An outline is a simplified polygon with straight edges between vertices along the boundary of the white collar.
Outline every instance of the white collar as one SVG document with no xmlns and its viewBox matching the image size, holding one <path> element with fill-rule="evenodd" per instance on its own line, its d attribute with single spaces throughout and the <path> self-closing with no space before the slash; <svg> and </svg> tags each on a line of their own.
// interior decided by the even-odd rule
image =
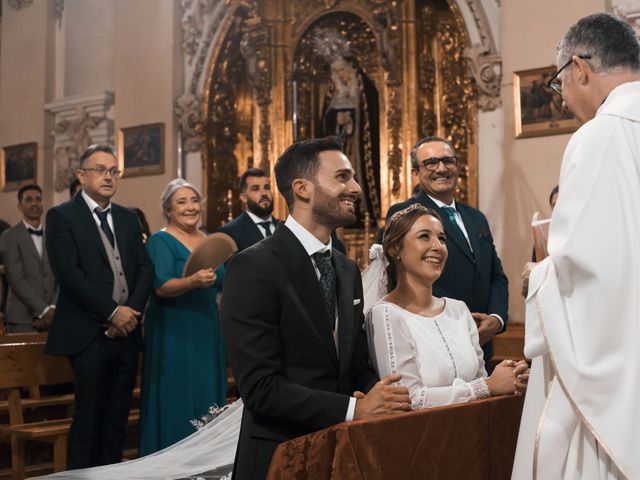
<svg viewBox="0 0 640 480">
<path fill-rule="evenodd" d="M 112 206 L 111 202 L 109 202 L 109 203 L 105 209 L 104 209 L 96 202 L 82 190 L 81 189 L 81 194 L 83 198 L 87 204 L 92 213 L 94 213 L 94 212 L 97 207 L 100 211 L 104 211 L 111 208 Z"/>
<path fill-rule="evenodd" d="M 428 194 L 427 194 L 430 199 L 440 208 L 445 207 L 450 207 L 457 211 L 455 199 L 452 200 L 451 204 L 446 204 L 438 199 L 435 198 Z"/>
<path fill-rule="evenodd" d="M 289 215 L 284 225 L 291 230 L 294 235 L 298 239 L 305 249 L 308 255 L 311 256 L 316 253 L 323 253 L 327 251 L 331 252 L 332 246 L 332 241 L 330 237 L 327 245 L 323 243 L 304 227 L 297 222 L 291 215 Z"/>
<path fill-rule="evenodd" d="M 42 230 L 42 223 L 41 221 L 37 227 L 35 227 L 31 226 L 28 222 L 27 223 L 23 217 L 22 221 L 27 230 L 31 229 L 34 230 Z"/>
<path fill-rule="evenodd" d="M 253 222 L 257 224 L 265 222 L 268 222 L 273 223 L 273 219 L 271 215 L 269 215 L 268 219 L 263 219 L 251 212 L 247 209 L 246 212 L 253 221 Z"/>
</svg>

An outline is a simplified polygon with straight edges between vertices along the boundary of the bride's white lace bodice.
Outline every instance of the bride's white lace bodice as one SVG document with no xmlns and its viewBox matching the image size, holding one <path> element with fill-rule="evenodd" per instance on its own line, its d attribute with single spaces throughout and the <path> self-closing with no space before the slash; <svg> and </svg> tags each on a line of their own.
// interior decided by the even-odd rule
<svg viewBox="0 0 640 480">
<path fill-rule="evenodd" d="M 372 362 L 380 378 L 393 374 L 402 374 L 401 384 L 408 388 L 414 409 L 459 403 L 489 396 L 489 391 L 486 382 L 486 373 L 476 325 L 466 305 L 460 301 L 446 298 L 444 311 L 433 317 L 427 317 L 412 313 L 394 304 L 383 301 L 376 304 L 367 315 L 366 325 Z"/>
</svg>

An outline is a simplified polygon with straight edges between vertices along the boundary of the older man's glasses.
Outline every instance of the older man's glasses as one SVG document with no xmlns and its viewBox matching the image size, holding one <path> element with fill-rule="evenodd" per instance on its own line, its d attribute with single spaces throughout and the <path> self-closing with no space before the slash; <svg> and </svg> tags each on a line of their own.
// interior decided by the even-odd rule
<svg viewBox="0 0 640 480">
<path fill-rule="evenodd" d="M 573 63 L 573 55 L 572 58 L 558 70 L 556 72 L 547 83 L 547 86 L 553 90 L 556 93 L 562 97 L 562 84 L 558 78 L 561 72 L 568 67 Z M 577 57 L 586 60 L 591 59 L 591 55 L 577 55 Z"/>
<path fill-rule="evenodd" d="M 112 178 L 117 178 L 121 175 L 122 171 L 114 167 L 108 169 L 101 166 L 93 168 L 82 168 L 83 171 L 92 171 L 96 173 L 99 177 L 105 177 L 108 173 Z"/>
<path fill-rule="evenodd" d="M 454 156 L 447 156 L 443 157 L 433 157 L 422 160 L 418 163 L 422 166 L 427 170 L 431 171 L 435 171 L 438 167 L 441 162 L 448 169 L 452 170 L 456 168 L 457 164 L 457 158 Z"/>
</svg>

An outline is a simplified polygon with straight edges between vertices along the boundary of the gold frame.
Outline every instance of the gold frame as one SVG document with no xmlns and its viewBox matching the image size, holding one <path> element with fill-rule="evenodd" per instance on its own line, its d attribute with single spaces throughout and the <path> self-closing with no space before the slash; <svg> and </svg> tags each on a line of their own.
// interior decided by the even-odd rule
<svg viewBox="0 0 640 480">
<path fill-rule="evenodd" d="M 118 136 L 118 147 L 119 163 L 123 172 L 123 177 L 131 177 L 162 174 L 165 172 L 165 128 L 164 123 L 153 123 L 123 128 L 119 129 Z M 127 159 L 125 153 L 125 142 L 129 135 L 139 134 L 146 130 L 151 130 L 154 129 L 159 129 L 159 158 L 150 165 L 145 165 L 127 166 Z"/>
<path fill-rule="evenodd" d="M 562 114 L 559 97 L 546 86 L 546 82 L 555 72 L 555 66 L 550 66 L 518 71 L 514 71 L 513 76 L 514 107 L 515 123 L 515 138 L 526 138 L 569 133 L 573 133 L 578 127 L 574 118 Z M 523 96 L 523 88 L 531 87 L 534 81 L 538 81 L 548 95 L 550 100 L 540 108 L 547 108 L 551 118 L 544 118 L 537 120 L 523 122 L 522 100 Z M 535 115 L 534 111 L 528 109 L 527 113 Z"/>
<path fill-rule="evenodd" d="M 6 192 L 19 190 L 22 186 L 36 183 L 37 179 L 38 161 L 38 142 L 29 142 L 27 143 L 17 144 L 3 147 L 0 151 L 0 190 Z M 11 181 L 7 181 L 6 176 L 6 163 L 7 157 L 13 153 L 12 151 L 20 152 L 28 149 L 33 148 L 33 157 L 28 160 L 33 162 L 33 176 L 25 179 Z"/>
</svg>

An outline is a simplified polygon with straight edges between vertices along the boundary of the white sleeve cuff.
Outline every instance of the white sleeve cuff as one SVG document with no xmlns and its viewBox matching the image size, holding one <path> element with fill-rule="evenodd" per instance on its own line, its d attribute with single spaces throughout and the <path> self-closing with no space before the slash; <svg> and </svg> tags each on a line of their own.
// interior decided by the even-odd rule
<svg viewBox="0 0 640 480">
<path fill-rule="evenodd" d="M 55 305 L 48 305 L 40 314 L 37 318 L 40 319 L 47 313 L 50 309 L 55 308 Z"/>
<path fill-rule="evenodd" d="M 499 314 L 490 314 L 490 316 L 492 316 L 498 319 L 501 325 L 501 327 L 498 333 L 503 331 L 505 327 L 505 325 L 504 321 Z"/>
<path fill-rule="evenodd" d="M 345 419 L 345 421 L 352 421 L 354 417 L 356 404 L 357 400 L 355 397 L 350 397 L 349 403 Z"/>
</svg>

